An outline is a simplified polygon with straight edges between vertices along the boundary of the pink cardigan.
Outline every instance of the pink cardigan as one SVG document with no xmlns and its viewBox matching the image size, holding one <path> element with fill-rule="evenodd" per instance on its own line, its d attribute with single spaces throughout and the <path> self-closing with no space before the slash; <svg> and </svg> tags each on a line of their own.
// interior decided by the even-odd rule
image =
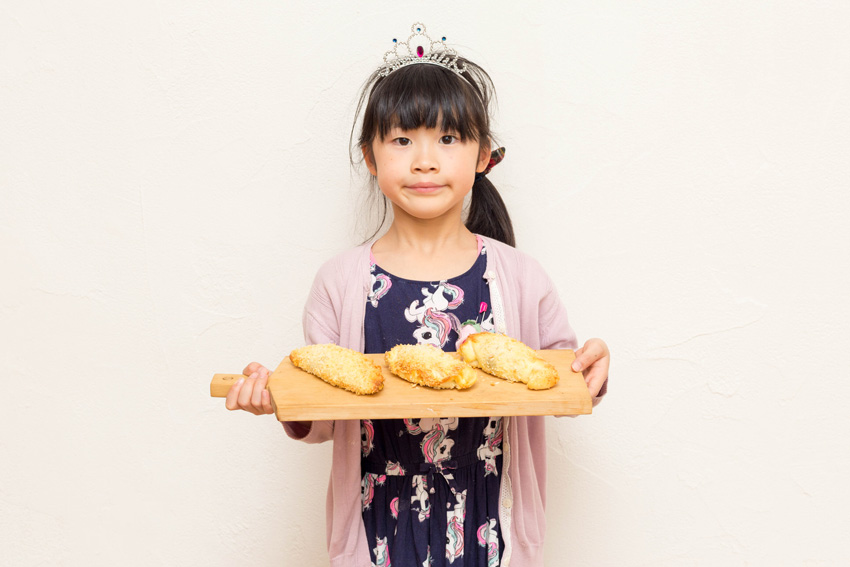
<svg viewBox="0 0 850 567">
<path fill-rule="evenodd" d="M 505 546 L 501 565 L 523 567 L 542 566 L 545 528 L 546 450 L 544 418 L 540 416 L 504 418 L 503 475 L 501 483 L 500 525 Z M 511 247 L 484 237 L 487 253 L 486 277 L 490 287 L 492 309 L 497 331 L 505 332 L 536 349 L 577 348 L 576 336 L 568 322 L 567 314 L 550 279 L 535 260 Z M 327 541 L 331 567 L 371 567 L 371 562 L 362 519 L 360 487 L 360 425 L 358 420 L 314 421 L 309 429 L 287 421 L 283 425 L 289 437 L 309 443 L 318 443 L 333 439 L 332 469 L 327 500 Z M 336 256 L 321 267 L 314 281 L 303 316 L 306 344 L 333 343 L 360 351 L 364 351 L 364 323 L 366 299 L 371 283 L 369 269 L 371 244 L 365 244 Z M 595 406 L 606 391 L 604 386 L 600 396 L 592 400 Z"/>
</svg>

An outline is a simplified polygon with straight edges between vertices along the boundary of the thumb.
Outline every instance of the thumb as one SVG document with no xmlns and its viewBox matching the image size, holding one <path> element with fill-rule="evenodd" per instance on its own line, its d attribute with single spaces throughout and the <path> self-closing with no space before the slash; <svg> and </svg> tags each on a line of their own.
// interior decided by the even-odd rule
<svg viewBox="0 0 850 567">
<path fill-rule="evenodd" d="M 591 362 L 587 359 L 590 358 L 585 356 L 584 355 L 586 348 L 584 346 L 579 349 L 575 351 L 576 358 L 572 364 L 571 367 L 574 372 L 580 372 Z"/>
</svg>

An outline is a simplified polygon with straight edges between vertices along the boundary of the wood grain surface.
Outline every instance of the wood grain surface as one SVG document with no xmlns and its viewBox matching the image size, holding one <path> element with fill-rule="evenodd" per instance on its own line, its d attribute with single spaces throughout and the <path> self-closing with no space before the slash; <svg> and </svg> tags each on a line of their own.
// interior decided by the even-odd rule
<svg viewBox="0 0 850 567">
<path fill-rule="evenodd" d="M 556 367 L 560 376 L 559 384 L 548 390 L 532 391 L 523 384 L 505 382 L 476 369 L 478 378 L 474 386 L 466 390 L 436 390 L 421 386 L 416 386 L 392 374 L 387 367 L 382 353 L 365 355 L 382 368 L 385 380 L 383 390 L 374 395 L 360 396 L 332 386 L 292 365 L 287 356 L 270 377 L 268 386 L 277 419 L 281 421 L 297 421 L 343 419 L 367 419 L 442 417 L 480 417 L 518 415 L 574 415 L 591 413 L 592 403 L 582 374 L 573 372 L 570 367 L 575 357 L 573 350 L 541 350 L 537 353 Z M 209 388 L 213 397 L 225 397 L 230 388 L 243 375 L 239 374 L 215 374 Z"/>
</svg>

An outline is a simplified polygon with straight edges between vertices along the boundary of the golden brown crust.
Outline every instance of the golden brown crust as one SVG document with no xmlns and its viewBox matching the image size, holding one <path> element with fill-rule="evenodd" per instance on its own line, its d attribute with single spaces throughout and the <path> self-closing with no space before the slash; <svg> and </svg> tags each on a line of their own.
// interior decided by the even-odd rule
<svg viewBox="0 0 850 567">
<path fill-rule="evenodd" d="M 451 388 L 464 389 L 471 387 L 477 378 L 473 369 L 466 364 L 456 355 L 447 353 L 436 347 L 424 344 L 416 345 L 397 345 L 385 354 L 385 359 L 391 372 L 410 382 L 438 389 L 447 389 Z"/>
<path fill-rule="evenodd" d="M 311 345 L 293 350 L 290 354 L 290 359 L 294 365 L 318 377 L 328 383 L 360 395 L 374 394 L 382 389 L 384 380 L 381 368 L 359 352 L 333 344 L 323 344 L 321 345 Z"/>
<path fill-rule="evenodd" d="M 523 343 L 506 335 L 484 332 L 471 335 L 461 344 L 459 351 L 465 361 L 472 366 L 481 369 L 489 374 L 509 381 L 526 383 L 529 389 L 541 390 L 553 387 L 559 380 L 558 372 L 551 364 L 539 357 L 535 351 Z"/>
</svg>

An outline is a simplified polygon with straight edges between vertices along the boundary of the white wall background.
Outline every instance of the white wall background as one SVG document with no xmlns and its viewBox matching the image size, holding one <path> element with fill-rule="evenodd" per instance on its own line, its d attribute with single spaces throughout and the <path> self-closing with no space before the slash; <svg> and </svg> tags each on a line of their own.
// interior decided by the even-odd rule
<svg viewBox="0 0 850 567">
<path fill-rule="evenodd" d="M 325 565 L 324 502 L 331 448 L 291 442 L 272 418 L 230 413 L 207 393 L 212 373 L 237 371 L 254 358 L 273 366 L 301 339 L 300 310 L 315 270 L 327 257 L 357 242 L 354 213 L 361 182 L 350 173 L 346 149 L 357 89 L 395 38 L 420 19 L 490 71 L 501 95 L 497 128 L 509 157 L 492 175 L 512 210 L 521 248 L 538 257 L 557 281 L 581 340 L 602 335 L 613 349 L 610 396 L 592 417 L 550 421 L 549 566 L 849 565 L 850 429 L 847 359 L 850 227 L 850 5 L 845 2 L 754 1 L 340 2 L 6 2 L 0 5 L 0 366 L 4 383 L 0 413 L 0 565 Z"/>
</svg>

